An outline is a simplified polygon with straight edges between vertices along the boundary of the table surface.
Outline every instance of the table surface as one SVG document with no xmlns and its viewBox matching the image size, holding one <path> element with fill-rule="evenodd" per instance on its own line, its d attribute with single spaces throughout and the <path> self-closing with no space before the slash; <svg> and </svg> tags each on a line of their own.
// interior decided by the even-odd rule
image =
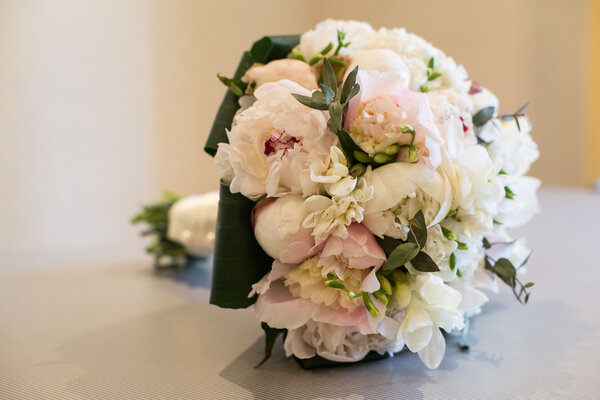
<svg viewBox="0 0 600 400">
<path fill-rule="evenodd" d="M 472 321 L 470 351 L 460 352 L 455 342 L 449 342 L 443 364 L 436 371 L 425 368 L 415 354 L 405 352 L 384 361 L 304 372 L 293 360 L 285 358 L 279 343 L 271 359 L 259 369 L 252 368 L 263 355 L 263 336 L 252 310 L 223 310 L 208 304 L 210 263 L 183 270 L 153 271 L 149 261 L 102 264 L 100 255 L 92 255 L 84 262 L 57 263 L 32 259 L 23 265 L 2 265 L 0 269 L 0 398 L 5 399 L 374 399 L 430 399 L 449 398 L 472 399 L 600 399 L 600 301 L 600 231 L 600 195 L 592 192 L 553 189 L 540 192 L 542 212 L 527 226 L 517 230 L 535 251 L 526 279 L 536 281 L 529 304 L 522 307 L 507 289 L 493 296 L 482 314 Z"/>
</svg>

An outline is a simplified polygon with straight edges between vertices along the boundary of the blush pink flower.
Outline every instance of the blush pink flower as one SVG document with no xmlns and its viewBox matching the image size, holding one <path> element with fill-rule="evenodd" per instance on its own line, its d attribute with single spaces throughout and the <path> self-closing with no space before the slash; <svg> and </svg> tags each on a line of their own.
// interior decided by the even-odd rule
<svg viewBox="0 0 600 400">
<path fill-rule="evenodd" d="M 276 82 L 280 80 L 287 79 L 295 82 L 305 88 L 311 90 L 318 89 L 317 80 L 317 75 L 314 69 L 305 62 L 292 59 L 278 59 L 270 62 L 264 65 L 256 63 L 250 67 L 241 80 L 247 83 L 255 82 L 257 88 L 268 82 Z"/>
<path fill-rule="evenodd" d="M 346 268 L 355 269 L 365 269 L 374 267 L 370 274 L 365 278 L 361 286 L 361 291 L 373 292 L 380 287 L 375 275 L 376 272 L 386 260 L 386 255 L 379 245 L 370 231 L 364 226 L 358 223 L 353 223 L 347 227 L 348 236 L 343 239 L 334 235 L 330 235 L 324 242 L 320 257 L 318 265 L 323 267 L 322 272 L 323 277 L 332 272 L 343 280 L 346 274 Z"/>
<path fill-rule="evenodd" d="M 361 148 L 372 157 L 376 153 L 382 153 L 390 145 L 394 144 L 407 145 L 411 143 L 415 145 L 418 151 L 419 158 L 435 168 L 441 163 L 441 154 L 440 147 L 443 142 L 438 129 L 434 122 L 432 113 L 427 95 L 411 91 L 405 87 L 405 80 L 396 74 L 372 71 L 358 71 L 357 81 L 360 85 L 361 91 L 350 102 L 344 124 L 345 128 Z M 408 161 L 408 151 L 400 151 L 398 155 L 398 161 Z M 414 129 L 414 134 L 408 131 Z"/>
</svg>

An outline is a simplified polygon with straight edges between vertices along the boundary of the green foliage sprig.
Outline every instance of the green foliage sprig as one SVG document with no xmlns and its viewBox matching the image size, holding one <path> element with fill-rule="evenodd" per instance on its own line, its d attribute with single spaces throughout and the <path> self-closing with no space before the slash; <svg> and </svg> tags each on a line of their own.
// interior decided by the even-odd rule
<svg viewBox="0 0 600 400">
<path fill-rule="evenodd" d="M 493 106 L 484 107 L 472 116 L 472 120 L 474 127 L 478 128 L 483 126 L 489 122 L 495 123 L 497 120 L 506 121 L 514 119 L 516 124 L 519 131 L 521 131 L 521 125 L 520 127 L 519 117 L 523 117 L 527 114 L 522 113 L 527 107 L 529 105 L 529 101 L 522 105 L 518 110 L 511 114 L 503 114 L 494 119 L 495 111 L 496 113 L 496 108 Z M 477 138 L 479 143 L 490 144 L 487 142 L 478 136 Z"/>
<path fill-rule="evenodd" d="M 513 292 L 518 301 L 523 304 L 527 304 L 531 293 L 527 290 L 535 285 L 532 281 L 524 284 L 518 279 L 517 274 L 518 270 L 527 264 L 531 256 L 531 252 L 517 269 L 508 258 L 502 258 L 495 260 L 486 254 L 485 259 L 485 268 L 489 270 L 495 274 L 512 289 Z M 488 239 L 484 238 L 483 241 L 483 248 L 488 249 L 497 244 L 509 244 L 513 242 L 490 243 Z"/>
<path fill-rule="evenodd" d="M 382 272 L 392 271 L 403 266 L 409 262 L 417 270 L 421 272 L 434 272 L 439 271 L 439 268 L 429 255 L 422 251 L 426 244 L 427 240 L 427 228 L 422 211 L 419 211 L 409 222 L 409 229 L 407 241 L 386 237 L 377 240 L 388 257 L 386 261 L 382 266 Z"/>
<path fill-rule="evenodd" d="M 498 117 L 500 120 L 505 121 L 509 120 L 514 119 L 516 124 L 519 131 L 520 132 L 521 131 L 521 127 L 519 121 L 519 117 L 525 117 L 523 116 L 527 115 L 522 112 L 528 107 L 529 103 L 529 101 L 528 101 L 523 105 L 518 109 L 518 110 L 511 114 L 504 114 Z"/>
<path fill-rule="evenodd" d="M 359 91 L 360 87 L 356 80 L 358 67 L 355 67 L 350 73 L 339 89 L 336 76 L 328 59 L 326 57 L 323 61 L 323 81 L 320 85 L 321 91 L 314 91 L 310 97 L 298 94 L 292 94 L 299 102 L 310 108 L 321 110 L 328 110 L 330 118 L 327 123 L 328 129 L 337 135 L 341 146 L 351 166 L 354 162 L 354 151 L 362 151 L 350 136 L 342 127 L 349 102 Z"/>
<path fill-rule="evenodd" d="M 244 95 L 248 95 L 253 94 L 256 85 L 255 81 L 249 84 L 244 82 L 240 79 L 227 78 L 219 74 L 217 74 L 218 79 L 233 92 L 236 96 L 240 97 Z"/>
<path fill-rule="evenodd" d="M 163 200 L 156 203 L 144 206 L 142 210 L 130 220 L 132 224 L 145 223 L 149 228 L 141 232 L 142 236 L 154 235 L 155 237 L 152 243 L 146 248 L 146 252 L 154 256 L 154 262 L 157 267 L 164 265 L 168 266 L 177 264 L 182 261 L 186 254 L 186 250 L 182 245 L 167 238 L 168 220 L 169 211 L 173 204 L 180 199 L 180 196 L 164 190 L 163 195 Z M 165 259 L 169 259 L 166 264 L 162 263 Z"/>
<path fill-rule="evenodd" d="M 431 89 L 428 83 L 435 80 L 442 76 L 442 73 L 434 70 L 435 66 L 435 60 L 432 56 L 429 60 L 428 64 L 427 73 L 427 83 L 424 84 L 420 86 L 420 91 L 424 93 L 428 93 Z"/>
</svg>

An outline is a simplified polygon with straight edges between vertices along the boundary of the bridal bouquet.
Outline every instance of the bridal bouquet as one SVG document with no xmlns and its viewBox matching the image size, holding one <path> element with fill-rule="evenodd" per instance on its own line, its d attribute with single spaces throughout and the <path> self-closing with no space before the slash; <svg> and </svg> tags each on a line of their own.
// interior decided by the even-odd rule
<svg viewBox="0 0 600 400">
<path fill-rule="evenodd" d="M 440 366 L 445 350 L 445 333 L 465 330 L 467 319 L 480 312 L 488 298 L 483 290 L 496 291 L 500 281 L 510 287 L 519 301 L 527 303 L 532 283 L 522 283 L 521 274 L 530 253 L 522 239 L 513 239 L 506 230 L 524 223 L 538 210 L 536 194 L 540 181 L 525 175 L 539 153 L 529 134 L 531 127 L 522 108 L 511 114 L 500 114 L 498 100 L 489 90 L 469 79 L 464 68 L 425 40 L 402 29 L 373 29 L 368 23 L 328 20 L 299 36 L 264 37 L 245 53 L 233 78 L 219 77 L 229 88 L 217 116 L 205 150 L 214 156 L 222 179 L 216 237 L 211 302 L 224 308 L 244 308 L 252 304 L 267 337 L 266 360 L 278 334 L 283 332 L 285 353 L 296 358 L 305 367 L 353 362 L 390 355 L 406 349 L 417 354 L 428 368 Z"/>
</svg>

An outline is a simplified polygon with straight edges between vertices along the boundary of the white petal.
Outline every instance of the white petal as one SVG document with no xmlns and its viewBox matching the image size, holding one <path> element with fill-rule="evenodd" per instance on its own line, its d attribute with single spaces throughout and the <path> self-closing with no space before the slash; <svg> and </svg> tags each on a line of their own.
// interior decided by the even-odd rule
<svg viewBox="0 0 600 400">
<path fill-rule="evenodd" d="M 378 327 L 378 333 L 388 339 L 393 340 L 397 338 L 400 327 L 401 326 L 399 322 L 391 318 L 386 316 L 381 322 Z"/>
<path fill-rule="evenodd" d="M 303 334 L 306 328 L 304 326 L 298 329 L 288 330 L 288 332 L 284 344 L 284 349 L 287 357 L 294 355 L 301 359 L 305 359 L 313 357 L 316 355 L 315 349 L 306 343 L 303 338 Z"/>
<path fill-rule="evenodd" d="M 357 180 L 351 176 L 346 176 L 346 177 L 338 181 L 327 186 L 327 191 L 330 195 L 335 196 L 343 196 L 348 194 L 354 190 L 357 184 Z"/>
<path fill-rule="evenodd" d="M 431 326 L 425 326 L 427 327 L 420 328 L 414 331 L 410 332 L 403 332 L 403 338 L 407 346 L 411 352 L 417 352 L 424 348 L 424 347 L 428 345 L 432 337 L 433 330 L 439 331 L 436 327 L 435 329 Z"/>
<path fill-rule="evenodd" d="M 440 364 L 443 358 L 445 351 L 445 340 L 440 330 L 436 328 L 437 329 L 433 329 L 433 333 L 430 341 L 428 345 L 418 352 L 418 354 L 421 360 L 428 368 L 433 369 L 437 368 Z"/>
<path fill-rule="evenodd" d="M 290 293 L 281 280 L 272 283 L 269 289 L 263 294 L 259 296 L 255 305 L 255 312 L 259 321 L 266 322 L 270 327 L 281 329 L 295 329 L 306 323 L 311 317 L 315 309 L 315 305 L 309 301 L 301 298 L 294 298 Z"/>
</svg>

